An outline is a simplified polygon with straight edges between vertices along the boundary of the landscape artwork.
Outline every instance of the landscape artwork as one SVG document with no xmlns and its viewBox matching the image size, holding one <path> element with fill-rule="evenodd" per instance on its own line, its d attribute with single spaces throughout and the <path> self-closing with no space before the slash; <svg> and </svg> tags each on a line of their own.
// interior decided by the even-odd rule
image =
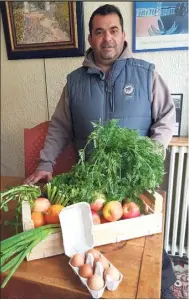
<svg viewBox="0 0 189 301">
<path fill-rule="evenodd" d="M 12 2 L 12 6 L 13 20 L 15 29 L 16 37 L 17 44 L 36 44 L 54 42 L 61 42 L 70 41 L 71 36 L 70 29 L 70 17 L 69 6 L 68 2 L 51 2 L 35 1 L 24 2 L 16 1 Z"/>
<path fill-rule="evenodd" d="M 47 57 L 74 56 L 82 56 L 84 53 L 84 37 L 83 30 L 84 32 L 83 15 L 83 3 L 80 1 L 3 1 L 1 5 L 3 23 L 4 27 L 6 44 L 7 48 L 8 59 L 34 58 Z"/>
<path fill-rule="evenodd" d="M 188 3 L 187 1 L 161 2 L 156 1 L 152 2 L 134 2 L 133 35 L 133 52 L 148 51 L 186 49 L 188 48 Z"/>
</svg>

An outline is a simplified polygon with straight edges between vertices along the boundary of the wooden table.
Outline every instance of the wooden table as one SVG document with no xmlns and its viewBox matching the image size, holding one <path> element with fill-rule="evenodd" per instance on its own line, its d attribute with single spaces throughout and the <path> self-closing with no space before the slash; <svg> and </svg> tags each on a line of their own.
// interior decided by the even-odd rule
<svg viewBox="0 0 189 301">
<path fill-rule="evenodd" d="M 111 261 L 123 274 L 123 280 L 117 290 L 113 292 L 105 291 L 102 298 L 122 299 L 127 298 L 131 299 L 136 298 L 142 299 L 147 298 L 153 299 L 160 298 L 161 284 L 162 259 L 163 239 L 163 233 L 149 236 L 100 247 L 96 248 L 100 251 L 103 252 L 107 259 Z M 73 272 L 68 264 L 69 258 L 64 254 L 61 255 L 29 262 L 25 261 L 23 262 L 10 280 L 5 288 L 1 290 L 1 298 L 12 298 L 49 299 L 66 298 L 71 299 L 75 298 L 82 299 L 92 298 L 88 291 L 81 283 L 79 279 Z M 1 177 L 1 190 L 8 186 L 14 186 L 22 183 L 22 179 L 14 177 Z M 9 217 L 14 216 L 14 203 L 11 203 L 9 213 L 1 213 L 2 236 L 4 238 L 11 235 L 3 225 L 3 221 Z M 162 196 L 165 198 L 165 193 L 162 192 Z M 3 280 L 6 274 L 6 272 L 2 276 Z"/>
</svg>

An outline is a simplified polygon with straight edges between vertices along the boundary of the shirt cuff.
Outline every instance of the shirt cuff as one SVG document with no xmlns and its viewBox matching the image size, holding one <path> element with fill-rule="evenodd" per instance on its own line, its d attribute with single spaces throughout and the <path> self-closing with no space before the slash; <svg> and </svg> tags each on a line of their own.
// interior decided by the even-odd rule
<svg viewBox="0 0 189 301">
<path fill-rule="evenodd" d="M 36 170 L 39 171 L 44 171 L 53 173 L 53 168 L 51 163 L 49 162 L 40 162 Z"/>
</svg>

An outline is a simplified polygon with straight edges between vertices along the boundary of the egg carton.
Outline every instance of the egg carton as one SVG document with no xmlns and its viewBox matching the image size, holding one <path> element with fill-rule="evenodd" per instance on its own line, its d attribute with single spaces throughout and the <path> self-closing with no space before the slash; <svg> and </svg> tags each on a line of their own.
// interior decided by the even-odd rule
<svg viewBox="0 0 189 301">
<path fill-rule="evenodd" d="M 97 261 L 95 265 L 93 254 L 87 254 L 84 264 L 85 263 L 87 263 L 91 265 L 93 269 L 94 273 L 94 275 L 98 275 L 102 277 L 104 281 L 104 285 L 101 289 L 97 290 L 91 290 L 87 284 L 87 278 L 84 278 L 79 275 L 79 269 L 78 267 L 74 267 L 71 263 L 73 257 L 70 258 L 69 264 L 75 273 L 80 279 L 84 286 L 86 286 L 92 297 L 96 299 L 100 298 L 103 294 L 105 289 L 109 290 L 110 291 L 115 291 L 118 287 L 123 278 L 123 276 L 121 272 L 119 272 L 119 280 L 117 281 L 113 280 L 111 276 L 110 275 L 106 275 L 104 278 L 104 269 L 102 263 Z M 115 266 L 112 265 L 110 261 L 109 262 L 99 251 L 100 257 L 100 258 L 103 257 L 108 261 L 109 266 L 110 267 L 114 267 L 116 270 Z M 81 253 L 81 255 L 85 255 L 87 253 Z"/>
<path fill-rule="evenodd" d="M 66 207 L 60 212 L 59 216 L 62 233 L 64 249 L 65 253 L 70 259 L 69 264 L 73 270 L 79 277 L 81 281 L 87 288 L 91 294 L 93 298 L 100 298 L 103 294 L 106 287 L 109 290 L 114 291 L 122 280 L 123 276 L 120 272 L 120 277 L 118 281 L 114 281 L 107 275 L 104 283 L 104 287 L 97 291 L 90 289 L 87 284 L 87 279 L 80 276 L 79 273 L 79 268 L 72 266 L 71 261 L 74 255 L 79 253 L 84 255 L 85 254 L 94 247 L 93 224 L 91 209 L 89 204 L 85 202 L 81 202 Z M 104 269 L 101 263 L 96 264 L 94 269 L 94 259 L 93 254 L 87 254 L 92 256 L 86 256 L 85 263 L 89 263 L 93 268 L 93 273 L 102 276 L 104 273 Z M 110 267 L 115 267 L 106 259 L 108 262 Z M 100 257 L 104 257 L 99 251 Z"/>
</svg>

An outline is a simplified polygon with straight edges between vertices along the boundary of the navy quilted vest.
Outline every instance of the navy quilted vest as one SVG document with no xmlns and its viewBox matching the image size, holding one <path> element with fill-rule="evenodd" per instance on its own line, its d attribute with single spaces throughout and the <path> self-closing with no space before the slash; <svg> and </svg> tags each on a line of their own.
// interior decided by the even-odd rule
<svg viewBox="0 0 189 301">
<path fill-rule="evenodd" d="M 119 126 L 131 129 L 135 129 L 139 131 L 141 135 L 148 136 L 150 127 L 152 122 L 151 109 L 152 81 L 152 72 L 154 68 L 154 65 L 142 60 L 130 58 L 117 60 L 113 65 L 108 78 L 105 78 L 105 74 L 99 69 L 82 67 L 69 74 L 67 78 L 68 94 L 74 129 L 74 139 L 77 149 L 80 149 L 84 147 L 87 138 L 93 129 L 91 121 L 98 122 L 101 117 L 103 123 L 111 119 L 119 119 Z"/>
</svg>

